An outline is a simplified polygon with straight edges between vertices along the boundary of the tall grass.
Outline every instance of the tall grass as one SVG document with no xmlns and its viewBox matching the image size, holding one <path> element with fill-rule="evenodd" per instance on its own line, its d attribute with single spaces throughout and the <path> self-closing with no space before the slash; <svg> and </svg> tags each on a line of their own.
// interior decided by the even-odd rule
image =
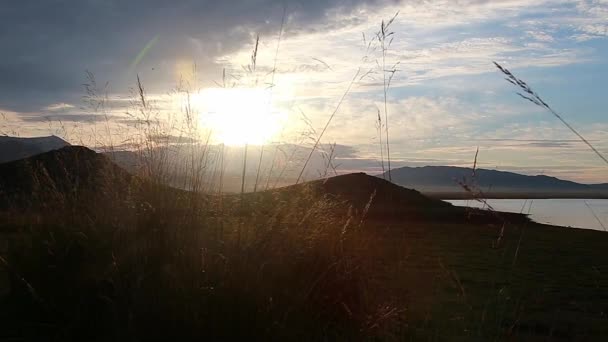
<svg viewBox="0 0 608 342">
<path fill-rule="evenodd" d="M 378 108 L 377 115 L 376 127 L 378 134 L 379 144 L 380 156 L 382 173 L 382 177 L 385 178 L 386 176 L 386 172 L 384 160 L 384 155 L 383 151 L 384 149 L 383 145 L 382 132 L 383 127 L 382 120 L 380 113 L 380 111 Z"/>
<path fill-rule="evenodd" d="M 275 85 L 275 78 L 277 70 L 277 65 L 280 47 L 283 36 L 283 32 L 287 13 L 287 6 L 288 5 L 284 4 L 280 27 L 274 56 L 273 65 L 271 73 L 270 88 L 270 96 L 268 102 L 267 111 L 271 112 L 272 108 L 272 104 Z M 264 143 L 260 149 L 260 155 L 256 174 L 256 178 L 254 187 L 253 192 L 257 191 L 264 152 Z M 268 178 L 266 184 L 266 189 L 268 186 L 269 180 L 272 174 L 272 170 L 274 163 L 277 151 L 276 147 L 275 147 L 271 164 L 270 169 L 268 173 Z"/>
<path fill-rule="evenodd" d="M 383 88 L 384 120 L 385 130 L 387 166 L 388 166 L 388 175 L 389 181 L 392 181 L 391 168 L 390 146 L 388 112 L 388 93 L 392 79 L 397 71 L 396 68 L 399 62 L 395 63 L 388 71 L 387 67 L 387 63 L 386 59 L 389 48 L 392 45 L 394 32 L 389 29 L 399 13 L 398 11 L 393 17 L 386 21 L 382 20 L 380 30 L 376 33 L 376 37 L 380 45 L 381 53 L 381 69 L 383 80 Z"/>
<path fill-rule="evenodd" d="M 349 93 L 350 93 L 351 89 L 360 76 L 361 70 L 359 67 L 348 85 L 328 119 L 323 128 L 318 135 L 317 139 L 315 141 L 313 146 L 300 171 L 296 180 L 297 185 L 302 179 L 303 174 L 305 171 L 313 155 L 317 150 L 320 144 L 321 140 L 332 121 Z"/>
</svg>

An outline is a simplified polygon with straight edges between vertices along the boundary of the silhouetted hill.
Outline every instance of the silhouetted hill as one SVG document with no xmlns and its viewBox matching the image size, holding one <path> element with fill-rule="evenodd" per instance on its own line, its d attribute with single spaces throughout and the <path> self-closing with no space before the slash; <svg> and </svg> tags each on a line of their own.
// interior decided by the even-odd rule
<svg viewBox="0 0 608 342">
<path fill-rule="evenodd" d="M 608 183 L 602 183 L 600 184 L 591 184 L 590 186 L 595 189 L 598 189 L 608 191 Z"/>
<path fill-rule="evenodd" d="M 489 223 L 505 220 L 519 223 L 527 218 L 523 215 L 504 213 L 492 213 L 485 211 L 459 207 L 451 205 L 450 203 L 428 197 L 415 190 L 405 188 L 380 178 L 361 173 L 352 173 L 266 191 L 255 194 L 246 194 L 251 198 L 262 199 L 272 197 L 275 203 L 290 202 L 307 198 L 317 199 L 321 197 L 334 200 L 343 203 L 343 215 L 350 211 L 355 214 L 365 214 L 365 217 L 376 220 L 430 221 L 445 221 L 454 222 L 470 221 Z M 300 205 L 306 211 L 306 201 Z"/>
<path fill-rule="evenodd" d="M 445 199 L 455 194 L 466 195 L 466 191 L 459 183 L 474 185 L 487 196 L 522 196 L 526 197 L 533 196 L 561 196 L 604 197 L 608 196 L 608 184 L 591 185 L 578 183 L 544 175 L 530 176 L 509 172 L 484 169 L 476 169 L 473 179 L 473 169 L 468 168 L 445 166 L 426 166 L 424 167 L 405 167 L 391 170 L 392 178 L 394 183 L 429 194 L 446 194 Z"/>
<path fill-rule="evenodd" d="M 33 208 L 50 207 L 60 204 L 70 203 L 75 204 L 115 195 L 127 191 L 133 177 L 103 156 L 85 147 L 77 146 L 68 146 L 59 149 L 43 153 L 27 158 L 0 164 L 0 205 L 4 207 Z"/>
<path fill-rule="evenodd" d="M 0 136 L 0 163 L 7 162 L 29 157 L 38 154 L 62 148 L 63 147 L 71 145 L 57 136 L 38 137 L 28 138 L 4 136 Z"/>
<path fill-rule="evenodd" d="M 0 164 L 0 208 L 32 209 L 61 207 L 80 208 L 104 205 L 117 207 L 154 202 L 153 198 L 169 201 L 175 201 L 195 194 L 140 179 L 113 163 L 108 157 L 81 146 L 70 146 L 16 161 Z M 360 173 L 354 173 L 245 195 L 247 206 L 242 205 L 240 196 L 226 196 L 228 210 L 244 210 L 249 213 L 276 208 L 289 201 L 291 209 L 305 210 L 320 199 L 330 200 L 335 215 L 362 215 L 379 220 L 459 221 L 472 218 L 486 222 L 498 220 L 495 214 L 453 206 L 449 203 L 427 197 L 417 191 L 405 188 L 376 177 Z M 523 220 L 524 216 L 501 214 L 501 219 Z M 153 190 L 142 197 L 145 189 Z"/>
<path fill-rule="evenodd" d="M 375 206 L 427 207 L 439 207 L 443 208 L 452 206 L 449 203 L 427 197 L 415 190 L 408 189 L 391 183 L 385 180 L 362 173 L 353 173 L 309 182 L 302 185 L 313 188 L 316 192 L 327 195 L 346 200 L 355 207 L 363 207 L 372 199 Z M 292 187 L 297 189 L 297 185 Z"/>
</svg>

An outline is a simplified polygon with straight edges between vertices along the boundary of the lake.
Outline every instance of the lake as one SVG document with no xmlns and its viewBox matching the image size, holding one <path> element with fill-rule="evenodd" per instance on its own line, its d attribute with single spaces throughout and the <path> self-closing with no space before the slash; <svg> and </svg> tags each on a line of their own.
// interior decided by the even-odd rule
<svg viewBox="0 0 608 342">
<path fill-rule="evenodd" d="M 500 211 L 518 213 L 530 213 L 530 218 L 537 222 L 561 226 L 604 230 L 603 225 L 608 228 L 608 199 L 536 199 L 532 200 L 522 199 L 490 199 L 486 202 L 496 210 Z M 483 207 L 483 203 L 473 200 L 448 200 L 446 201 L 459 206 L 478 207 Z"/>
</svg>

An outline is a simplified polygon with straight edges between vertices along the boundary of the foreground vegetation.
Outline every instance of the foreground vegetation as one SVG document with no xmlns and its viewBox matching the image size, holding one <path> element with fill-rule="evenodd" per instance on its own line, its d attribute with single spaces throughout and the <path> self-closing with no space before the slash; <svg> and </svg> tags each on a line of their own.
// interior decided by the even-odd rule
<svg viewBox="0 0 608 342">
<path fill-rule="evenodd" d="M 8 246 L 1 259 L 2 272 L 9 276 L 10 288 L 1 298 L 0 338 L 20 340 L 191 340 L 199 339 L 392 340 L 594 340 L 608 334 L 608 298 L 602 289 L 608 287 L 608 236 L 600 232 L 542 226 L 517 217 L 504 217 L 460 210 L 371 176 L 352 175 L 244 196 L 211 196 L 176 190 L 125 173 L 91 151 L 72 147 L 33 162 L 2 165 L 3 176 L 12 167 L 38 166 L 29 178 L 20 180 L 25 188 L 4 186 L 1 234 Z M 24 189 L 41 194 L 36 199 L 47 206 L 26 205 L 11 198 Z M 79 177 L 48 165 L 65 165 L 76 156 L 70 170 L 78 170 Z"/>
</svg>

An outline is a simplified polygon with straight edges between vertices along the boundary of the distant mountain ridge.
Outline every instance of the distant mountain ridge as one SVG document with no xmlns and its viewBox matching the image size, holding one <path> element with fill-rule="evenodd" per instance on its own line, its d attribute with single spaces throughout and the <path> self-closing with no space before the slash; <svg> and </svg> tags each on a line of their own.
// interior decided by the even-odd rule
<svg viewBox="0 0 608 342">
<path fill-rule="evenodd" d="M 485 169 L 476 169 L 473 177 L 473 169 L 469 168 L 446 166 L 427 166 L 423 167 L 404 167 L 391 170 L 392 182 L 405 187 L 415 189 L 426 194 L 447 198 L 467 197 L 467 192 L 461 184 L 473 186 L 489 197 L 579 197 L 591 197 L 608 198 L 608 183 L 600 184 L 584 184 L 543 175 L 529 176 L 511 172 Z M 388 173 L 378 176 L 388 179 Z"/>
<path fill-rule="evenodd" d="M 70 145 L 68 142 L 56 136 L 52 135 L 53 136 L 35 137 L 22 137 L 0 136 L 0 163 L 14 161 L 50 151 L 59 149 Z"/>
<path fill-rule="evenodd" d="M 391 170 L 392 179 L 395 184 L 418 191 L 428 196 L 445 199 L 451 199 L 472 197 L 470 193 L 465 190 L 461 184 L 467 184 L 482 192 L 486 198 L 608 198 L 608 183 L 598 184 L 583 184 L 543 175 L 529 176 L 511 172 L 485 169 L 476 169 L 473 179 L 473 168 L 468 168 L 448 166 L 426 166 L 424 167 L 404 167 Z M 71 145 L 62 139 L 56 136 L 26 138 L 18 137 L 0 136 L 0 164 L 15 161 L 48 152 L 58 150 Z M 116 151 L 103 154 L 115 163 L 130 172 L 136 174 L 141 165 L 138 154 L 130 151 Z M 223 189 L 228 191 L 237 192 L 240 178 L 232 175 L 227 171 L 225 179 L 235 179 L 224 183 L 236 185 L 231 189 Z M 176 154 L 172 163 L 178 162 L 180 157 Z M 377 177 L 388 179 L 388 175 L 384 174 Z M 249 176 L 255 177 L 255 173 L 250 172 Z M 248 186 L 254 181 L 248 179 Z M 179 184 L 166 184 L 179 187 Z"/>
</svg>

